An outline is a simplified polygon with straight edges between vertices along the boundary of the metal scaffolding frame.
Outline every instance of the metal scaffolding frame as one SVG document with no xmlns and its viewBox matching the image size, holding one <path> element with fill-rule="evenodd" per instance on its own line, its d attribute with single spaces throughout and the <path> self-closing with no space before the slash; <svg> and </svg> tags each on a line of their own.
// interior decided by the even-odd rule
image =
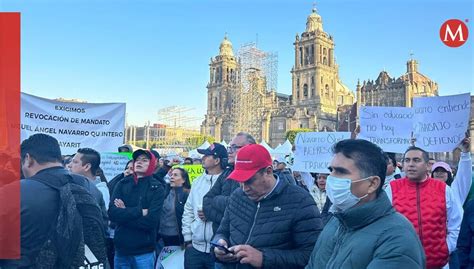
<svg viewBox="0 0 474 269">
<path fill-rule="evenodd" d="M 165 125 L 169 127 L 190 129 L 199 130 L 199 125 L 202 118 L 195 116 L 190 116 L 195 108 L 184 107 L 180 106 L 170 106 L 158 110 L 158 120 L 157 122 Z"/>
<path fill-rule="evenodd" d="M 239 73 L 241 83 L 239 88 L 232 92 L 232 105 L 231 116 L 234 122 L 233 133 L 244 131 L 253 135 L 257 140 L 261 140 L 262 136 L 262 128 L 263 116 L 266 95 L 271 91 L 277 91 L 278 61 L 278 55 L 274 53 L 265 52 L 257 48 L 256 43 L 247 43 L 242 45 L 238 52 L 240 67 Z"/>
</svg>

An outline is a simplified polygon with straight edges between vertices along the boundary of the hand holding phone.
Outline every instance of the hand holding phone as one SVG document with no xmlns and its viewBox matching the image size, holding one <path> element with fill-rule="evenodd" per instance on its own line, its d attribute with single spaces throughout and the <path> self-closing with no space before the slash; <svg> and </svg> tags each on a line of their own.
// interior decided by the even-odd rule
<svg viewBox="0 0 474 269">
<path fill-rule="evenodd" d="M 214 252 L 217 259 L 222 262 L 229 263 L 234 263 L 239 261 L 239 259 L 235 254 L 232 246 L 229 250 L 228 245 L 228 244 L 224 239 L 220 239 L 217 241 L 211 242 L 211 245 L 214 246 Z"/>
<path fill-rule="evenodd" d="M 212 246 L 219 249 L 220 250 L 224 252 L 226 253 L 224 254 L 233 254 L 234 252 L 226 247 L 227 246 L 222 245 L 218 243 L 212 242 L 210 242 L 211 246 Z"/>
</svg>

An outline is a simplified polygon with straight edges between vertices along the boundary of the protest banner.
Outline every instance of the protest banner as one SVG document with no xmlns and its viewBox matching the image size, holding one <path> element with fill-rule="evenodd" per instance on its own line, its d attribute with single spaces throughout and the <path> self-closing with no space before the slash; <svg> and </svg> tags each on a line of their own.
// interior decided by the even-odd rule
<svg viewBox="0 0 474 269">
<path fill-rule="evenodd" d="M 449 152 L 455 149 L 463 139 L 468 128 L 469 117 L 470 113 L 470 93 L 465 94 L 437 97 L 429 97 L 415 98 L 413 102 L 414 116 L 413 128 L 417 146 L 429 152 Z"/>
<path fill-rule="evenodd" d="M 367 140 L 379 146 L 386 152 L 404 153 L 406 149 L 410 146 L 411 135 L 413 123 L 413 116 L 414 116 L 412 108 L 402 107 L 381 107 L 361 106 L 359 112 L 360 118 L 360 132 L 357 138 Z"/>
<path fill-rule="evenodd" d="M 107 181 L 109 181 L 119 174 L 123 173 L 125 169 L 124 169 L 126 165 L 131 158 L 131 153 L 125 152 L 121 153 L 102 153 L 100 154 L 101 158 L 100 168 L 102 169 L 105 177 L 106 177 Z"/>
<path fill-rule="evenodd" d="M 105 103 L 99 104 L 55 101 L 23 93 L 21 95 L 21 141 L 36 133 L 44 133 L 53 136 L 58 140 L 63 155 L 73 154 L 80 148 L 89 147 L 101 152 L 112 152 L 117 150 L 118 146 L 122 145 L 124 140 L 125 114 L 125 103 Z"/>
<path fill-rule="evenodd" d="M 350 138 L 350 132 L 300 132 L 295 139 L 295 145 L 296 149 L 295 154 L 293 167 L 293 171 L 306 172 L 329 173 L 328 167 L 333 155 L 331 151 L 332 146 L 339 141 Z"/>
<path fill-rule="evenodd" d="M 189 176 L 190 184 L 191 182 L 191 185 L 194 180 L 205 172 L 205 170 L 202 166 L 202 164 L 198 164 L 194 165 L 186 164 L 188 165 L 177 165 L 173 166 L 173 168 L 180 167 L 187 171 Z"/>
</svg>

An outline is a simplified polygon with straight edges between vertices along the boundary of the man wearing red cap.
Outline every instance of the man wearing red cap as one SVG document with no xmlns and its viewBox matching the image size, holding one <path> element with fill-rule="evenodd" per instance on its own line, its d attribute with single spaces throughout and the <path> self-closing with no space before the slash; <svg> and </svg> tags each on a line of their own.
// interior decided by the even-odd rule
<svg viewBox="0 0 474 269">
<path fill-rule="evenodd" d="M 255 139 L 250 134 L 243 132 L 239 132 L 231 141 L 227 148 L 228 154 L 228 165 L 211 189 L 203 198 L 203 210 L 207 218 L 213 222 L 213 231 L 216 232 L 222 220 L 224 213 L 229 201 L 230 196 L 235 189 L 239 188 L 239 183 L 228 178 L 234 167 L 236 155 L 241 148 L 249 144 L 256 144 Z"/>
<path fill-rule="evenodd" d="M 302 268 L 307 264 L 311 252 L 322 228 L 322 222 L 316 205 L 310 194 L 303 189 L 295 185 L 291 185 L 286 181 L 275 177 L 273 173 L 272 160 L 268 151 L 262 145 L 253 144 L 243 147 L 237 154 L 234 171 L 228 177 L 240 183 L 241 188 L 233 192 L 221 223 L 218 229 L 214 240 L 216 244 L 228 248 L 229 253 L 217 247 L 213 248 L 217 259 L 224 263 L 224 268 Z"/>
<path fill-rule="evenodd" d="M 138 150 L 133 153 L 133 174 L 121 180 L 115 188 L 109 207 L 109 216 L 111 221 L 117 223 L 114 240 L 116 252 L 115 257 L 115 268 L 126 268 L 153 269 L 155 260 L 155 240 L 163 203 L 165 196 L 165 191 L 163 185 L 152 176 L 155 169 L 156 163 L 154 154 L 148 150 Z"/>
</svg>

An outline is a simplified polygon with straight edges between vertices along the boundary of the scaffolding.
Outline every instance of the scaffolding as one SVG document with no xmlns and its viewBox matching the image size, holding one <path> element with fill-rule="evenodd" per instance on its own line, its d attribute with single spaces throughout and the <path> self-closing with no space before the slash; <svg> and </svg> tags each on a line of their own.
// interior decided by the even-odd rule
<svg viewBox="0 0 474 269">
<path fill-rule="evenodd" d="M 178 106 L 172 106 L 166 107 L 158 110 L 158 123 L 165 125 L 169 127 L 178 128 L 183 128 L 193 130 L 199 130 L 200 121 L 202 121 L 202 117 L 190 116 L 195 108 L 184 107 Z"/>
<path fill-rule="evenodd" d="M 238 52 L 240 67 L 240 87 L 233 91 L 231 116 L 234 122 L 233 133 L 244 131 L 250 133 L 258 140 L 262 140 L 262 125 L 265 107 L 265 98 L 269 92 L 277 90 L 278 62 L 278 57 L 277 53 L 269 52 L 265 52 L 257 48 L 256 43 L 248 43 L 241 46 Z"/>
<path fill-rule="evenodd" d="M 241 62 L 240 63 L 242 80 L 242 84 L 244 89 L 250 89 L 250 82 L 247 78 L 252 76 L 248 73 L 253 73 L 254 69 L 260 70 L 264 76 L 266 80 L 266 91 L 277 91 L 278 87 L 278 52 L 266 52 L 258 49 L 255 42 L 251 42 L 242 45 L 238 52 L 238 56 Z"/>
</svg>

